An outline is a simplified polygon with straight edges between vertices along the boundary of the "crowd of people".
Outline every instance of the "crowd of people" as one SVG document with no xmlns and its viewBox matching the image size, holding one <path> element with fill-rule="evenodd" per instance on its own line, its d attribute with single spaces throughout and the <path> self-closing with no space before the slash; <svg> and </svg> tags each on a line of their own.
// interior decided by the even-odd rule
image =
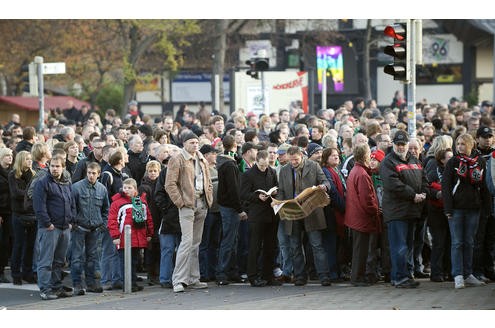
<svg viewBox="0 0 495 328">
<path fill-rule="evenodd" d="M 142 113 L 133 100 L 124 118 L 119 117 L 113 109 L 105 110 L 103 117 L 88 108 L 70 108 L 51 112 L 40 132 L 22 123 L 16 114 L 0 130 L 0 283 L 27 284 L 38 283 L 41 299 L 46 300 L 123 289 L 125 285 L 124 264 L 126 225 L 131 229 L 132 292 L 139 292 L 147 284 L 169 288 L 178 293 L 191 289 L 208 288 L 208 281 L 223 286 L 234 282 L 259 287 L 289 284 L 304 286 L 310 279 L 330 287 L 334 282 L 347 281 L 359 288 L 382 282 L 400 288 L 417 288 L 420 280 L 429 278 L 432 282 L 452 281 L 454 287 L 481 286 L 495 279 L 494 265 L 495 223 L 493 200 L 495 193 L 495 160 L 493 103 L 486 101 L 473 108 L 453 97 L 448 105 L 416 103 L 416 132 L 407 131 L 408 119 L 406 104 L 395 99 L 389 108 L 379 109 L 375 102 L 357 98 L 346 102 L 337 109 L 323 109 L 314 114 L 305 113 L 297 103 L 268 115 L 259 115 L 239 109 L 227 116 L 202 106 L 195 111 L 182 104 L 176 114 L 168 113 L 156 119 Z M 273 200 L 290 200 L 313 185 L 326 191 L 331 204 L 320 207 L 301 220 L 286 220 L 273 211 Z M 73 286 L 62 283 L 68 273 Z M 11 278 L 3 271 L 10 265 Z M 275 187 L 271 196 L 265 192 Z M 139 273 L 146 272 L 145 280 Z"/>
</svg>

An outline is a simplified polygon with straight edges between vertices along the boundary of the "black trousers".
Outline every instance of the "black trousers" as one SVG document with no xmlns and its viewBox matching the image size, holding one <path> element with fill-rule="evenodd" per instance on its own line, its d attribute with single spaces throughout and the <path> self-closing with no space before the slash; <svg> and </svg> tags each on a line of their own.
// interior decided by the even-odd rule
<svg viewBox="0 0 495 328">
<path fill-rule="evenodd" d="M 248 221 L 249 235 L 249 244 L 247 264 L 247 274 L 249 280 L 255 280 L 256 278 L 260 278 L 269 281 L 273 280 L 273 267 L 276 247 L 277 245 L 277 239 L 278 221 L 266 222 L 258 222 Z"/>
</svg>

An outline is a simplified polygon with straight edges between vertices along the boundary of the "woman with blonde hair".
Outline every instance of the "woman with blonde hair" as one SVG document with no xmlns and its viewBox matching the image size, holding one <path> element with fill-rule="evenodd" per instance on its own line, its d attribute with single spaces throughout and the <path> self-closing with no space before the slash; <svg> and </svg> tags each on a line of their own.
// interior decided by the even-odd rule
<svg viewBox="0 0 495 328">
<path fill-rule="evenodd" d="M 40 170 L 41 169 L 46 167 L 48 162 L 51 158 L 51 153 L 47 143 L 43 142 L 38 142 L 33 145 L 33 146 L 31 150 L 32 160 L 32 169 L 36 172 Z"/>
<path fill-rule="evenodd" d="M 32 167 L 33 163 L 31 154 L 26 151 L 22 151 L 17 154 L 13 168 L 8 177 L 9 183 L 12 214 L 12 221 L 13 243 L 11 262 L 11 272 L 14 285 L 22 285 L 22 279 L 31 284 L 35 282 L 32 268 L 34 247 L 37 229 L 37 226 L 33 209 L 29 211 L 24 208 L 24 197 L 25 191 L 29 185 L 35 173 Z"/>
</svg>

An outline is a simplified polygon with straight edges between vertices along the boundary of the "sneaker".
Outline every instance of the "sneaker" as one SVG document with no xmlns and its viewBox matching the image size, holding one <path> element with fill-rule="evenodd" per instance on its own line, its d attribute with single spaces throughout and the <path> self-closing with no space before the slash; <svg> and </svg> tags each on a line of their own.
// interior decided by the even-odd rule
<svg viewBox="0 0 495 328">
<path fill-rule="evenodd" d="M 455 285 L 455 289 L 460 289 L 465 288 L 464 280 L 462 275 L 456 275 L 454 279 Z"/>
<path fill-rule="evenodd" d="M 131 287 L 131 291 L 134 292 L 142 291 L 145 288 L 142 286 L 138 285 L 134 285 Z"/>
<path fill-rule="evenodd" d="M 321 286 L 331 286 L 331 282 L 330 278 L 326 278 L 321 281 Z"/>
<path fill-rule="evenodd" d="M 414 271 L 414 278 L 429 278 L 430 276 L 430 274 L 425 272 L 420 271 L 416 271 L 415 273 Z"/>
<path fill-rule="evenodd" d="M 41 292 L 40 294 L 40 298 L 43 300 L 53 300 L 58 299 L 58 296 L 52 293 L 48 292 L 47 293 Z"/>
<path fill-rule="evenodd" d="M 174 293 L 178 293 L 183 292 L 185 291 L 184 286 L 183 287 L 182 283 L 180 283 L 178 284 L 173 286 L 173 289 Z"/>
<path fill-rule="evenodd" d="M 415 288 L 419 286 L 420 284 L 419 282 L 409 278 L 409 279 L 406 280 L 398 284 L 396 282 L 395 287 L 398 288 Z"/>
<path fill-rule="evenodd" d="M 228 285 L 229 285 L 229 281 L 227 280 L 218 280 L 217 283 L 217 285 L 221 286 Z"/>
<path fill-rule="evenodd" d="M 195 289 L 203 289 L 208 288 L 208 284 L 204 282 L 203 282 L 198 281 L 194 283 L 187 286 L 188 288 Z"/>
<path fill-rule="evenodd" d="M 0 273 L 0 283 L 8 283 L 12 282 L 5 276 L 6 275 L 2 273 L 1 275 Z"/>
<path fill-rule="evenodd" d="M 243 283 L 247 283 L 248 282 L 248 278 L 247 274 L 241 274 L 240 279 L 242 280 L 239 282 Z"/>
<path fill-rule="evenodd" d="M 489 283 L 490 281 L 490 279 L 488 278 L 483 274 L 479 275 L 474 276 L 480 281 L 484 283 Z"/>
<path fill-rule="evenodd" d="M 115 283 L 111 285 L 111 289 L 108 290 L 116 290 L 123 289 L 123 284 L 119 282 L 117 283 Z"/>
<path fill-rule="evenodd" d="M 278 267 L 274 269 L 273 272 L 274 277 L 278 278 L 278 277 L 282 276 L 283 272 L 279 267 Z"/>
<path fill-rule="evenodd" d="M 111 284 L 104 284 L 103 286 L 103 290 L 107 290 L 108 291 L 113 290 L 113 288 Z"/>
<path fill-rule="evenodd" d="M 72 297 L 73 295 L 73 293 L 67 291 L 62 288 L 62 289 L 57 290 L 55 293 L 58 298 L 65 298 Z"/>
<path fill-rule="evenodd" d="M 304 279 L 296 279 L 294 283 L 295 286 L 303 286 L 307 284 L 307 281 Z"/>
<path fill-rule="evenodd" d="M 74 288 L 74 295 L 79 296 L 85 295 L 85 291 L 81 286 L 77 286 L 75 287 Z"/>
<path fill-rule="evenodd" d="M 471 274 L 464 280 L 465 285 L 470 286 L 480 286 L 485 285 L 485 283 L 479 280 Z"/>
</svg>

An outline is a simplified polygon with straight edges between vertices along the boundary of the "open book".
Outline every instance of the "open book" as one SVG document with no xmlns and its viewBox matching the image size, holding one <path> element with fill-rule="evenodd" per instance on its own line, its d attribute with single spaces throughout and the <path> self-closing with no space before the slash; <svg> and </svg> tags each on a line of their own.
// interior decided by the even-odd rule
<svg viewBox="0 0 495 328">
<path fill-rule="evenodd" d="M 275 186 L 273 187 L 267 191 L 260 189 L 259 189 L 254 192 L 258 192 L 268 196 L 273 196 L 271 195 L 279 189 L 277 188 L 279 187 Z"/>
<path fill-rule="evenodd" d="M 330 199 L 326 192 L 317 186 L 313 186 L 303 190 L 296 198 L 282 201 L 273 199 L 273 209 L 275 214 L 279 213 L 281 219 L 290 220 L 297 220 L 305 218 L 317 208 L 326 206 L 330 203 Z"/>
</svg>

